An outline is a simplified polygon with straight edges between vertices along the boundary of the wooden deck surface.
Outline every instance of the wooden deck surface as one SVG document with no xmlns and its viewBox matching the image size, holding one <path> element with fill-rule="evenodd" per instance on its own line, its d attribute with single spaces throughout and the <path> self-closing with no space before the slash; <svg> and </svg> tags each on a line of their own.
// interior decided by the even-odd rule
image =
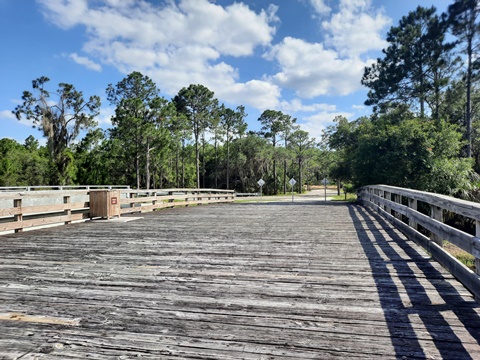
<svg viewBox="0 0 480 360">
<path fill-rule="evenodd" d="M 0 240 L 0 359 L 223 359 L 425 359 L 480 359 L 480 309 L 466 290 L 416 245 L 364 208 L 354 205 L 307 201 L 290 203 L 252 203 L 217 205 L 170 209 L 141 215 L 143 219 L 129 222 L 101 221 L 2 236 Z"/>
</svg>

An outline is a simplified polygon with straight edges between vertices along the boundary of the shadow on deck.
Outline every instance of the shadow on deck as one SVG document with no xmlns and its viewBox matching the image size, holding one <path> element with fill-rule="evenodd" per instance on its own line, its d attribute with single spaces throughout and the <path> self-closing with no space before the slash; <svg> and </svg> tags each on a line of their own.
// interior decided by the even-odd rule
<svg viewBox="0 0 480 360">
<path fill-rule="evenodd" d="M 478 306 L 473 299 L 466 301 L 451 284 L 445 274 L 427 258 L 418 258 L 419 250 L 411 241 L 407 241 L 399 234 L 389 231 L 388 238 L 379 228 L 390 229 L 391 225 L 368 208 L 358 207 L 350 207 L 350 214 L 356 227 L 359 240 L 368 257 L 377 290 L 396 354 L 400 357 L 429 358 L 429 354 L 422 349 L 422 341 L 431 338 L 441 359 L 474 359 L 478 354 L 478 344 L 480 344 L 480 318 L 478 312 Z M 412 266 L 417 267 L 425 279 L 428 279 L 428 288 L 419 281 L 418 275 L 412 270 Z M 426 333 L 419 332 L 413 319 L 422 322 Z M 400 256 L 396 248 L 397 246 L 413 260 L 407 261 Z M 459 327 L 464 327 L 467 332 L 462 337 L 456 334 Z M 411 349 L 411 353 L 405 354 L 407 344 Z M 469 353 L 473 348 L 475 356 Z"/>
</svg>

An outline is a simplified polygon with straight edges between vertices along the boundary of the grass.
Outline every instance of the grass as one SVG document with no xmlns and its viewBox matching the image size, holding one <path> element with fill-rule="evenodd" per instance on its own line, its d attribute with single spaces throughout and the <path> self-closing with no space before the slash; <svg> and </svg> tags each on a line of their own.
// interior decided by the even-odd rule
<svg viewBox="0 0 480 360">
<path fill-rule="evenodd" d="M 447 251 L 463 264 L 472 270 L 475 270 L 475 257 L 467 252 L 448 242 L 449 241 L 444 241 L 444 249 Z"/>
<path fill-rule="evenodd" d="M 332 200 L 334 201 L 338 201 L 355 202 L 357 199 L 357 195 L 353 193 L 347 193 L 347 196 L 345 200 L 345 194 L 338 195 L 332 196 Z"/>
</svg>

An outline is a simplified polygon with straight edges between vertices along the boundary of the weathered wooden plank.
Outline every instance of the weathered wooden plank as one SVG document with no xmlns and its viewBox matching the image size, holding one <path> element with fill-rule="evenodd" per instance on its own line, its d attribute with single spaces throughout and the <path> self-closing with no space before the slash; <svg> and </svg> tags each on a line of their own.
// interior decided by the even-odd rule
<svg viewBox="0 0 480 360">
<path fill-rule="evenodd" d="M 387 223 L 381 223 L 361 206 L 273 203 L 269 204 L 236 204 L 171 209 L 142 215 L 143 219 L 131 222 L 93 222 L 6 236 L 0 244 L 0 313 L 17 313 L 34 318 L 41 316 L 51 319 L 80 319 L 76 326 L 0 320 L 0 356 L 9 356 L 30 342 L 33 348 L 28 356 L 40 356 L 40 347 L 59 344 L 48 354 L 48 358 L 154 358 L 243 359 L 434 358 L 450 358 L 463 359 L 479 357 L 480 310 L 469 292 L 415 244 Z M 4 350 L 4 344 L 11 344 L 10 350 Z"/>
</svg>

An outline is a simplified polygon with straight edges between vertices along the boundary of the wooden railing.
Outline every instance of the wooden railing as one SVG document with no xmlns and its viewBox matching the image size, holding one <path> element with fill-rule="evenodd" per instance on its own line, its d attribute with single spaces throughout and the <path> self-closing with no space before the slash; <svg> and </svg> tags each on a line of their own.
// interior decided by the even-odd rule
<svg viewBox="0 0 480 360">
<path fill-rule="evenodd" d="M 72 190 L 70 191 L 52 191 L 4 192 L 0 192 L 0 232 L 11 231 L 20 232 L 24 229 L 61 223 L 68 224 L 74 221 L 84 220 L 89 218 L 89 190 Z"/>
<path fill-rule="evenodd" d="M 205 204 L 218 203 L 233 202 L 235 198 L 234 191 L 230 190 L 206 189 L 162 189 L 158 190 L 120 190 L 121 197 L 120 200 L 120 214 L 150 211 L 157 209 L 179 206 L 200 205 Z"/>
<path fill-rule="evenodd" d="M 363 204 L 372 208 L 392 223 L 407 236 L 422 246 L 440 263 L 467 287 L 475 296 L 478 302 L 480 295 L 480 204 L 443 195 L 383 185 L 363 186 L 358 192 L 358 198 Z M 475 222 L 476 230 L 475 236 L 443 223 L 446 212 L 456 214 L 471 219 Z M 475 257 L 475 263 L 476 273 L 465 266 L 449 253 L 442 248 L 444 239 L 467 252 Z"/>
<path fill-rule="evenodd" d="M 58 224 L 67 224 L 101 216 L 109 218 L 113 215 L 119 216 L 122 214 L 144 212 L 162 208 L 226 202 L 233 202 L 235 197 L 233 190 L 202 189 L 173 189 L 151 190 L 134 190 L 122 188 L 124 189 L 87 190 L 27 191 L 22 192 L 0 191 L 0 234 L 13 231 L 20 232 L 26 229 Z M 103 192 L 114 196 L 104 197 L 97 196 Z M 101 203 L 98 199 L 108 199 L 108 203 Z M 95 210 L 90 206 L 95 202 L 97 204 Z M 112 209 L 117 213 L 111 214 Z M 114 202 L 116 206 L 111 206 Z"/>
</svg>

